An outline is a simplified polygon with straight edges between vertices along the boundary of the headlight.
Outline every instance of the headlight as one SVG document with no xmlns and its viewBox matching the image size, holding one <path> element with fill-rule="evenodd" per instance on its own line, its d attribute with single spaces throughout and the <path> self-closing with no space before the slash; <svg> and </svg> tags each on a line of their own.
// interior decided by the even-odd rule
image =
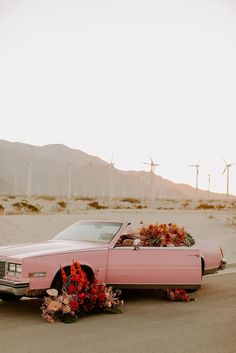
<svg viewBox="0 0 236 353">
<path fill-rule="evenodd" d="M 9 275 L 11 275 L 15 276 L 21 274 L 22 269 L 22 265 L 20 264 L 12 263 L 8 263 L 7 267 L 7 271 Z"/>
</svg>

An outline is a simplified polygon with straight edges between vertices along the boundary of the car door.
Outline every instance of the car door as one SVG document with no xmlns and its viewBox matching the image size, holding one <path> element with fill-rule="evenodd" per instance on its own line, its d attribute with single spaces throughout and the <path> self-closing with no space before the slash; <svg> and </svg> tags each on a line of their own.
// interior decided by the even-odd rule
<svg viewBox="0 0 236 353">
<path fill-rule="evenodd" d="M 160 286 L 160 287 L 169 285 L 173 287 L 183 287 L 200 286 L 201 280 L 201 259 L 198 249 L 181 247 L 141 247 L 135 250 L 133 247 L 115 247 L 108 250 L 108 258 L 106 278 L 106 283 L 128 286 Z"/>
</svg>

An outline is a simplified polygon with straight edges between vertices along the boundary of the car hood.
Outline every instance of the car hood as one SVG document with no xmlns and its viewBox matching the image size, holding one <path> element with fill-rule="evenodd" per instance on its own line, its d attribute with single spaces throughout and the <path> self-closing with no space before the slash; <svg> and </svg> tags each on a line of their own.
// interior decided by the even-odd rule
<svg viewBox="0 0 236 353">
<path fill-rule="evenodd" d="M 21 259 L 28 257 L 39 256 L 76 251 L 84 251 L 94 249 L 98 249 L 105 248 L 108 246 L 105 244 L 90 242 L 82 242 L 55 240 L 49 240 L 49 241 L 37 243 L 32 243 L 20 244 L 2 247 L 0 247 L 0 259 L 5 259 L 9 257 Z"/>
</svg>

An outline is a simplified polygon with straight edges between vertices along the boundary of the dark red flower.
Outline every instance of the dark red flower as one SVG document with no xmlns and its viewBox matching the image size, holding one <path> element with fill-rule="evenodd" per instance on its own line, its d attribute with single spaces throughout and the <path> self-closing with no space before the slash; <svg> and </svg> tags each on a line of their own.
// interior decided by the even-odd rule
<svg viewBox="0 0 236 353">
<path fill-rule="evenodd" d="M 80 300 L 84 300 L 85 298 L 85 293 L 82 293 L 78 294 L 79 301 Z"/>
<path fill-rule="evenodd" d="M 99 302 L 101 302 L 105 300 L 105 293 L 104 292 L 100 292 L 97 297 Z"/>
<path fill-rule="evenodd" d="M 77 311 L 79 306 L 79 304 L 76 300 L 72 300 L 70 303 L 70 306 L 73 311 Z"/>
</svg>

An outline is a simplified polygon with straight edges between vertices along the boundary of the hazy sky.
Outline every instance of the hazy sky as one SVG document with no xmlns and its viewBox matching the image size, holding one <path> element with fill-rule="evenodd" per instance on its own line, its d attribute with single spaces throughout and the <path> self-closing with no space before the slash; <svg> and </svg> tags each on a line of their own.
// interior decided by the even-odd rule
<svg viewBox="0 0 236 353">
<path fill-rule="evenodd" d="M 199 186 L 207 190 L 207 175 L 211 173 L 211 191 L 226 192 L 226 177 L 221 175 L 224 168 L 223 156 L 228 162 L 236 162 L 236 135 L 235 130 L 236 106 L 236 2 L 232 0 L 50 0 L 0 0 L 0 139 L 42 145 L 52 143 L 61 143 L 100 157 L 108 161 L 114 152 L 114 161 L 119 169 L 148 170 L 142 161 L 148 161 L 149 155 L 160 164 L 156 173 L 173 181 L 195 184 L 195 170 L 184 165 L 194 163 L 200 158 Z M 236 165 L 231 168 L 231 192 L 236 194 Z"/>
</svg>

